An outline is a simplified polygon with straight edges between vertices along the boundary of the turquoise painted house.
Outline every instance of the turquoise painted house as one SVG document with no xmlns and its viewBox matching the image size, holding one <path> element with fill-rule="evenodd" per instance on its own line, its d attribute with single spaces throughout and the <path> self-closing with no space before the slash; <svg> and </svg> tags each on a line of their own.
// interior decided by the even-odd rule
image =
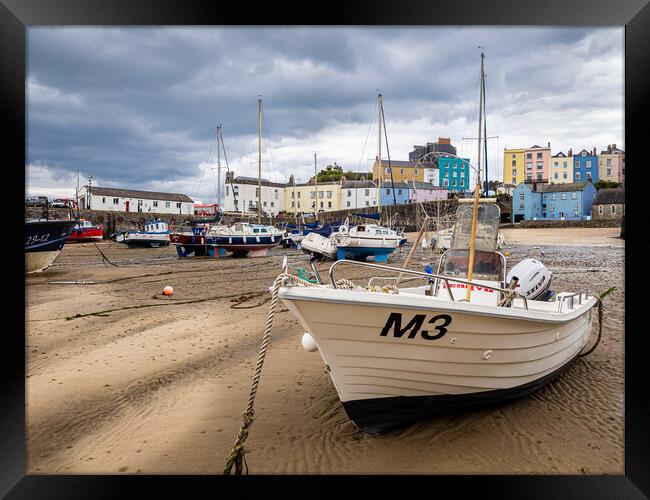
<svg viewBox="0 0 650 500">
<path fill-rule="evenodd" d="M 580 183 L 554 184 L 530 183 L 520 183 L 514 190 L 512 196 L 512 221 L 517 222 L 523 220 L 582 220 L 591 218 L 593 200 L 597 191 L 592 182 L 584 182 Z"/>
<path fill-rule="evenodd" d="M 469 159 L 462 158 L 438 157 L 439 177 L 439 186 L 447 188 L 448 191 L 456 191 L 464 192 L 470 189 L 470 172 Z"/>
</svg>

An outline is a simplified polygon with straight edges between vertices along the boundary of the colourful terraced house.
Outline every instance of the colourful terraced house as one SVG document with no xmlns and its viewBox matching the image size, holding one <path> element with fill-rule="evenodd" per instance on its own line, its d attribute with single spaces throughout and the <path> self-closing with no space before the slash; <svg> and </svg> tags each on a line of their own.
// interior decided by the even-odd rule
<svg viewBox="0 0 650 500">
<path fill-rule="evenodd" d="M 580 182 L 589 181 L 593 183 L 597 182 L 599 177 L 598 174 L 598 158 L 596 154 L 596 147 L 592 151 L 582 150 L 574 156 L 573 160 L 574 170 L 574 182 Z"/>
</svg>

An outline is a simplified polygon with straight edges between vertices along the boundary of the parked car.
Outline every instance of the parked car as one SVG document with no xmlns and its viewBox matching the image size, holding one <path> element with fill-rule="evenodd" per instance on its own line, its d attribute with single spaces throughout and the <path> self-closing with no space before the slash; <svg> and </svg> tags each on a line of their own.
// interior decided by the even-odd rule
<svg viewBox="0 0 650 500">
<path fill-rule="evenodd" d="M 65 208 L 69 205 L 67 205 L 67 200 L 61 199 L 55 199 L 50 203 L 50 207 L 57 208 Z"/>
<path fill-rule="evenodd" d="M 28 206 L 46 206 L 48 202 L 48 198 L 45 196 L 31 196 L 25 198 L 25 205 Z"/>
</svg>

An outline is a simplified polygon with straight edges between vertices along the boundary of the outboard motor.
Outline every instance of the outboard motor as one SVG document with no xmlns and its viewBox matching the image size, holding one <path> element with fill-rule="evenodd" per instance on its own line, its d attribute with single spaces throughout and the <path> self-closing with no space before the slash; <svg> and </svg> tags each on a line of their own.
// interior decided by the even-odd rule
<svg viewBox="0 0 650 500">
<path fill-rule="evenodd" d="M 506 283 L 510 283 L 513 277 L 517 277 L 519 281 L 516 289 L 518 293 L 530 300 L 535 300 L 548 301 L 556 294 L 550 290 L 550 285 L 552 276 L 549 270 L 540 262 L 534 259 L 524 259 L 512 268 L 508 273 L 506 277 Z"/>
</svg>

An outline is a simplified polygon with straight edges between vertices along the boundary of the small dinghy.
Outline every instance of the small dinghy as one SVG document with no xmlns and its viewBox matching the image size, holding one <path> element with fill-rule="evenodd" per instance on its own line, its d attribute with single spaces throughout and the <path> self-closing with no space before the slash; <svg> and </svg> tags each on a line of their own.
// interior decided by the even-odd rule
<svg viewBox="0 0 650 500">
<path fill-rule="evenodd" d="M 169 246 L 170 242 L 170 229 L 168 224 L 160 219 L 156 219 L 144 225 L 144 231 L 134 230 L 130 230 L 123 234 L 116 237 L 116 241 L 127 244 L 130 247 L 149 247 L 156 248 L 162 246 Z"/>
<path fill-rule="evenodd" d="M 552 380 L 575 360 L 588 342 L 593 320 L 593 308 L 599 300 L 588 290 L 559 293 L 549 302 L 550 273 L 538 261 L 522 263 L 512 269 L 523 276 L 506 275 L 506 258 L 496 250 L 500 209 L 495 204 L 482 204 L 477 209 L 477 223 L 472 223 L 472 205 L 460 205 L 450 249 L 442 255 L 436 273 L 392 267 L 372 263 L 338 260 L 329 269 L 330 284 L 313 284 L 287 278 L 277 294 L 304 328 L 303 347 L 320 353 L 347 414 L 357 427 L 371 434 L 379 434 L 399 425 L 444 412 L 499 402 L 526 395 Z M 347 280 L 338 280 L 335 273 L 343 266 L 371 268 L 378 272 L 365 286 L 358 286 Z M 424 280 L 424 284 L 402 288 L 397 287 L 401 276 L 406 280 Z"/>
</svg>

